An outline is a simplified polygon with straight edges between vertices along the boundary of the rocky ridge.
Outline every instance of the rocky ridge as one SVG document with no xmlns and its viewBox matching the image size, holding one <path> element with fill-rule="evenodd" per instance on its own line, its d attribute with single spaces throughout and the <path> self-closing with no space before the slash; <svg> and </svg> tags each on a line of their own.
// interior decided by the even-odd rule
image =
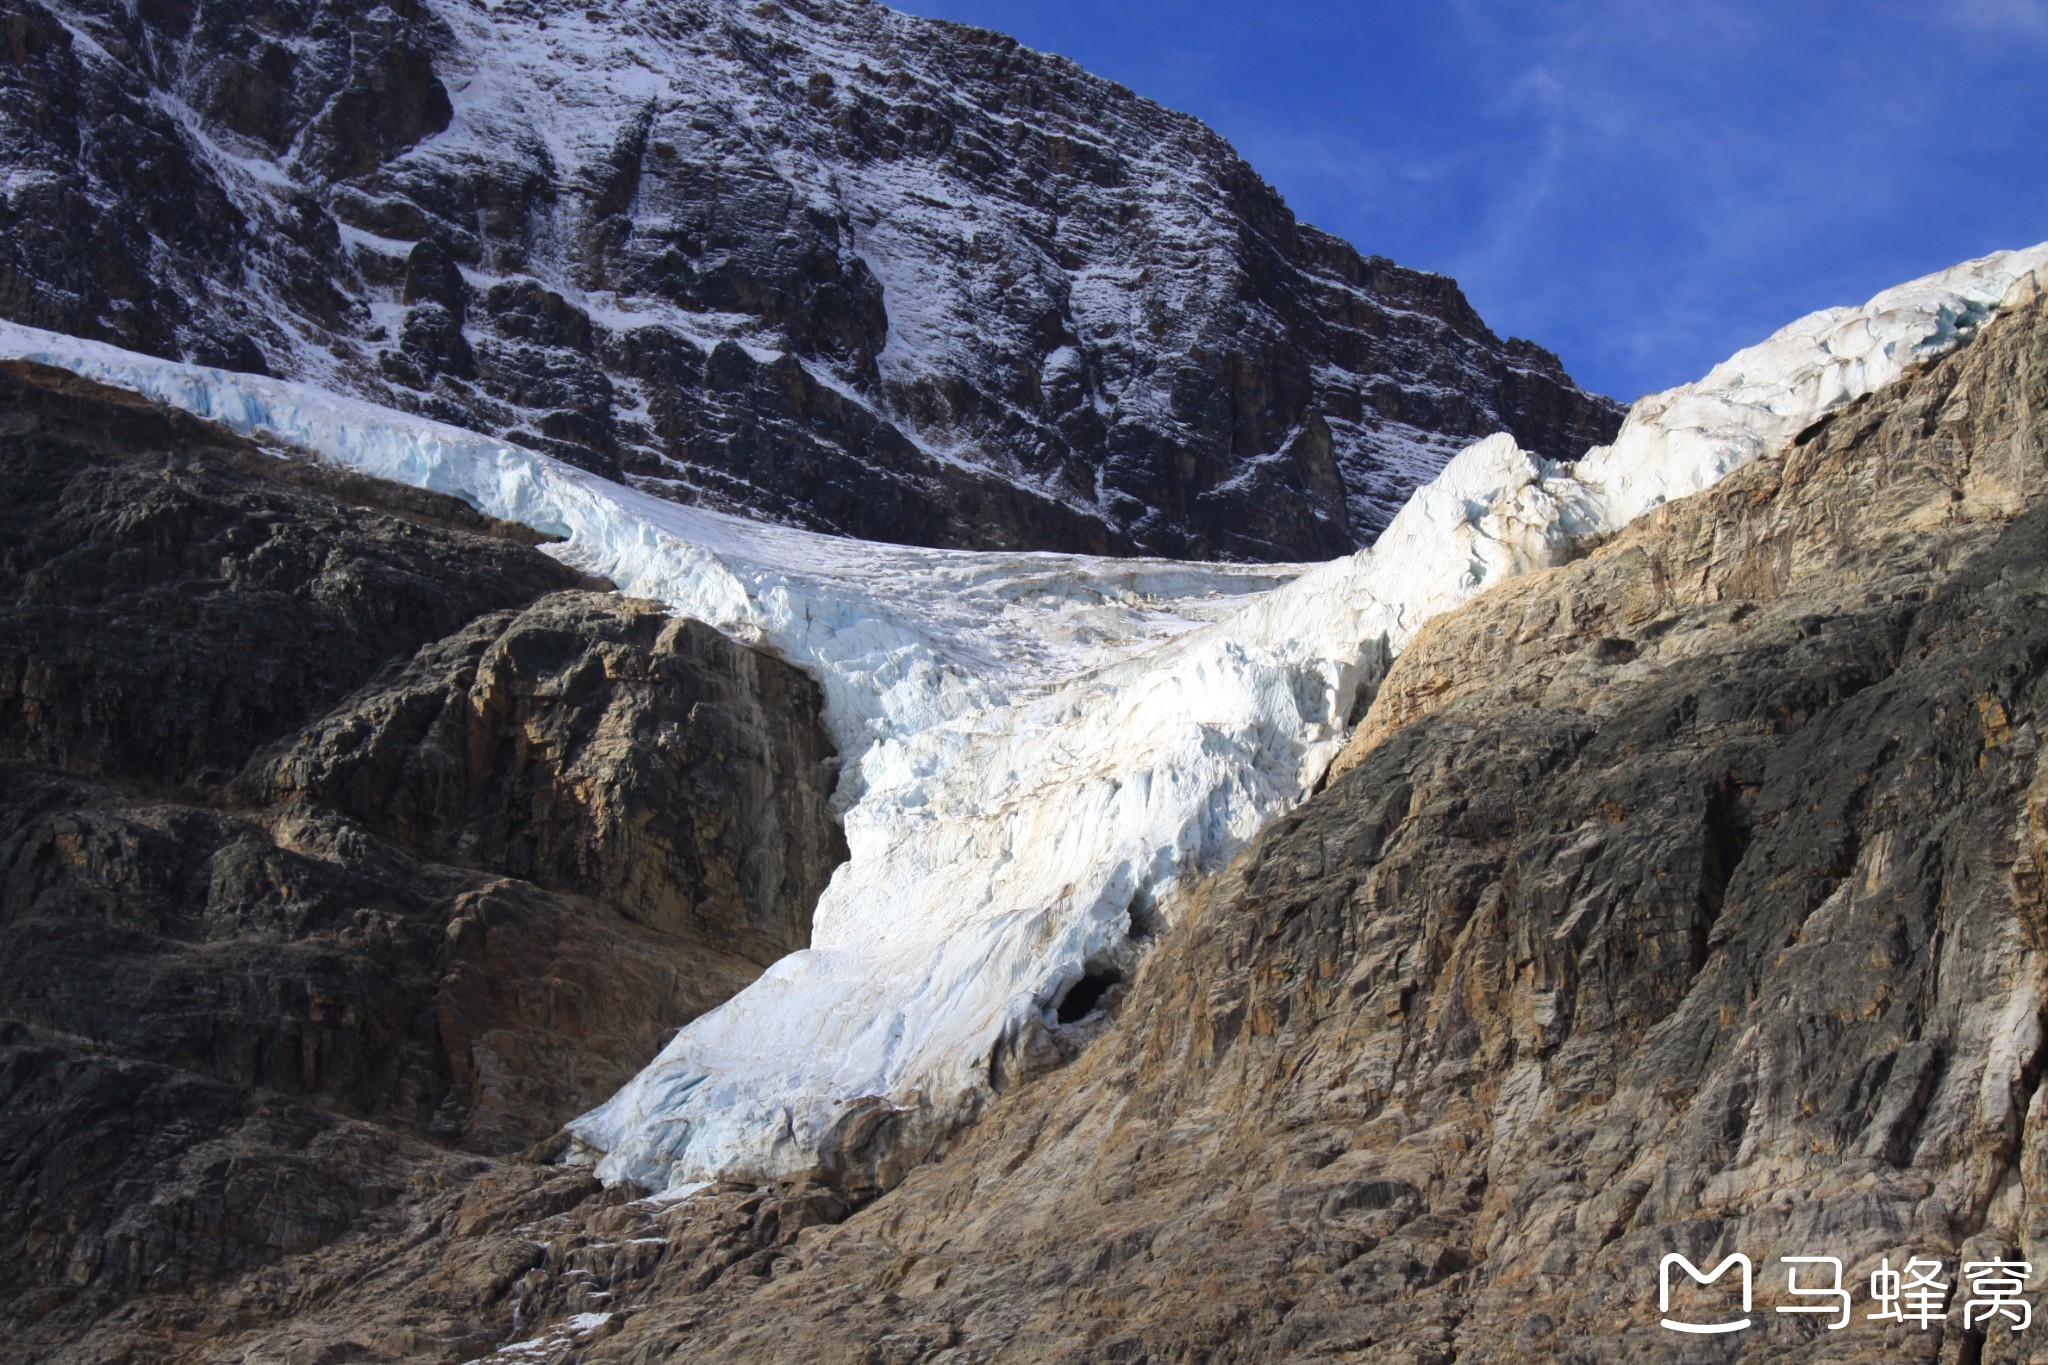
<svg viewBox="0 0 2048 1365">
<path fill-rule="evenodd" d="M 669 495 L 798 525 L 898 543 L 1289 560 L 1329 557 L 1368 542 L 1415 487 L 1472 438 L 1507 429 L 1525 449 L 1564 459 L 1612 436 L 1621 410 L 1576 388 L 1548 352 L 1491 334 L 1451 281 L 1368 257 L 1301 223 L 1213 131 L 1001 36 L 852 2 L 631 4 L 600 11 L 550 0 L 507 3 L 9 0 L 0 27 L 0 137 L 11 151 L 0 199 L 0 317 L 152 353 L 299 378 L 517 441 Z"/>
</svg>

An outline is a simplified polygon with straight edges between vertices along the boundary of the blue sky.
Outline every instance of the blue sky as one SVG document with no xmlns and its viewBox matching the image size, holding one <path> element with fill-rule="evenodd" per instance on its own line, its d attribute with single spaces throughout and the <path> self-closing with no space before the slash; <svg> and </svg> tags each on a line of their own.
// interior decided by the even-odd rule
<svg viewBox="0 0 2048 1365">
<path fill-rule="evenodd" d="M 1581 383 L 1625 399 L 1689 379 L 1807 310 L 1862 300 L 1887 285 L 1990 250 L 2048 239 L 2048 0 L 1743 0 L 1442 0 L 1438 3 L 1251 3 L 1229 0 L 895 0 L 899 8 L 999 29 L 1203 119 L 1227 136 L 1303 218 L 1397 262 L 1454 275 L 1496 331 L 1526 336 L 1557 351 Z"/>
</svg>

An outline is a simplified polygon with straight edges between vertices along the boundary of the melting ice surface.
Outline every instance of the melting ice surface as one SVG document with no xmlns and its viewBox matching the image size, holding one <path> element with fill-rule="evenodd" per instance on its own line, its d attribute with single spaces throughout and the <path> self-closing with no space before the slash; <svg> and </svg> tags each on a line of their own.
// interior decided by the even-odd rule
<svg viewBox="0 0 2048 1365">
<path fill-rule="evenodd" d="M 1028 1029 L 1058 1027 L 1053 1007 L 1089 967 L 1128 964 L 1134 923 L 1191 876 L 1219 865 L 1272 816 L 1301 799 L 1341 742 L 1354 699 L 1424 622 L 1505 576 L 1560 562 L 1573 545 L 1768 454 L 1817 418 L 1966 339 L 2011 291 L 2038 287 L 2048 245 L 1984 258 L 1795 323 L 1694 383 L 1638 402 L 1616 442 L 1571 465 L 1549 465 L 1497 435 L 1467 448 L 1414 497 L 1370 550 L 1311 569 L 933 551 L 868 544 L 755 524 L 654 498 L 505 443 L 285 382 L 172 363 L 1 323 L 0 353 L 51 363 L 383 477 L 455 494 L 483 510 L 566 538 L 551 553 L 793 659 L 819 678 L 846 766 L 838 795 L 851 852 L 816 908 L 813 946 L 779 961 L 743 993 L 687 1026 L 625 1089 L 571 1127 L 603 1155 L 599 1174 L 663 1190 L 718 1176 L 758 1179 L 867 1159 L 876 1132 L 911 1154 L 970 1112 L 991 1085 L 991 1056 Z"/>
</svg>

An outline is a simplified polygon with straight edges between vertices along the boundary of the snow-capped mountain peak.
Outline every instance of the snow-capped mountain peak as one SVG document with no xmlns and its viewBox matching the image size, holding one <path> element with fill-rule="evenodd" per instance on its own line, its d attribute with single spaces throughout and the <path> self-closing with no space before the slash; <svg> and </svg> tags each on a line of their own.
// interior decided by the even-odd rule
<svg viewBox="0 0 2048 1365">
<path fill-rule="evenodd" d="M 1469 440 L 1497 430 L 1554 459 L 1612 435 L 1619 408 L 1579 391 L 1547 352 L 1491 334 L 1450 281 L 1368 257 L 1301 223 L 1220 138 L 1196 121 L 996 35 L 855 3 L 741 5 L 724 0 L 589 7 L 544 0 L 375 7 L 203 0 L 189 7 L 30 0 L 21 17 L 23 61 L 0 67 L 0 133 L 11 151 L 0 214 L 0 317 L 170 357 L 297 379 L 513 441 L 670 498 L 819 530 L 910 544 L 1283 560 L 1324 557 L 1367 543 L 1415 486 Z"/>
</svg>

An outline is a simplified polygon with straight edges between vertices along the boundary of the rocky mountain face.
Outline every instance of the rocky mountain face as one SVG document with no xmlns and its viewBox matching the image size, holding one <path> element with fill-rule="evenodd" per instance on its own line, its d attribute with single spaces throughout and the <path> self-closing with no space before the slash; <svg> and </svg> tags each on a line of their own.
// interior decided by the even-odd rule
<svg viewBox="0 0 2048 1365">
<path fill-rule="evenodd" d="M 874 1202 L 810 1184 L 718 1189 L 679 1203 L 640 1201 L 557 1165 L 407 1151 L 362 1166 L 392 1191 L 375 1214 L 333 1216 L 351 1234 L 240 1275 L 164 1260 L 190 1287 L 131 1296 L 70 1343 L 71 1359 L 309 1360 L 470 1359 L 479 1341 L 520 1344 L 501 1360 L 872 1360 L 2032 1359 L 2034 1338 L 1948 1316 L 1932 1329 L 1868 1322 L 1865 1286 L 1882 1259 L 1986 1260 L 2043 1258 L 2044 914 L 2048 780 L 2040 737 L 2048 680 L 2048 304 L 2011 310 L 1968 347 L 1841 411 L 1777 454 L 1652 514 L 1567 566 L 1512 580 L 1429 625 L 1395 664 L 1323 789 L 1257 839 L 1159 938 L 1075 1059 L 1014 1084 L 949 1148 Z M 1657 1262 L 1675 1250 L 1705 1268 L 1738 1251 L 1756 1264 L 1754 1325 L 1722 1339 L 1684 1338 L 1657 1326 Z M 1857 1300 L 1854 1322 L 1785 1314 L 1787 1256 L 1838 1256 Z"/>
<path fill-rule="evenodd" d="M 532 533 L 482 518 L 456 501 L 269 454 L 196 421 L 53 371 L 0 366 L 0 1022 L 0 1332 L 12 1360 L 41 1354 L 134 1293 L 208 1296 L 235 1276 L 355 1233 L 428 1184 L 454 1188 L 490 1174 L 483 1156 L 524 1149 L 611 1092 L 682 1023 L 721 1002 L 809 935 L 810 911 L 845 846 L 827 802 L 835 774 L 816 684 L 783 662 L 586 580 L 533 548 Z"/>
<path fill-rule="evenodd" d="M 1620 408 L 1576 388 L 1548 352 L 1490 332 L 1450 280 L 1368 257 L 1301 223 L 1215 133 L 1073 66 L 993 34 L 847 1 L 638 0 L 597 10 L 555 1 L 3 0 L 0 20 L 0 317 L 154 353 L 305 379 L 518 441 L 665 494 L 828 531 L 912 544 L 1269 559 L 1325 558 L 1370 541 L 1412 489 L 1469 439 L 1503 429 L 1538 454 L 1567 459 L 1613 435 Z"/>
</svg>

